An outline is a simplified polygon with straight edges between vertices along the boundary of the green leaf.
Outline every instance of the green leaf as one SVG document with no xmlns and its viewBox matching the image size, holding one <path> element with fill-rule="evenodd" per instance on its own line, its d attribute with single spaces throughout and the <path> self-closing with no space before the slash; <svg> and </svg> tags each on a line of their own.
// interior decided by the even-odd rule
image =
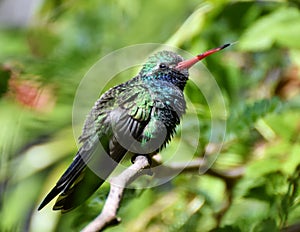
<svg viewBox="0 0 300 232">
<path fill-rule="evenodd" d="M 244 105 L 240 111 L 236 111 L 231 114 L 228 120 L 228 126 L 229 130 L 231 133 L 240 134 L 247 130 L 251 129 L 254 125 L 255 122 L 259 119 L 264 117 L 269 114 L 273 113 L 278 112 L 282 109 L 282 104 L 280 100 L 276 97 L 275 97 L 271 99 L 265 99 L 259 100 L 250 105 Z"/>
<path fill-rule="evenodd" d="M 240 232 L 242 231 L 238 228 L 234 226 L 230 226 L 228 224 L 227 226 L 220 228 L 215 229 L 209 232 Z"/>
<path fill-rule="evenodd" d="M 4 70 L 4 68 L 2 67 L 0 67 L 0 98 L 7 92 L 8 88 L 8 84 L 11 74 L 8 70 Z"/>
<path fill-rule="evenodd" d="M 262 221 L 254 227 L 253 231 L 258 232 L 275 232 L 279 231 L 278 226 L 277 228 L 276 222 L 275 220 L 270 218 L 271 219 L 266 219 Z"/>
<path fill-rule="evenodd" d="M 276 43 L 280 44 L 282 46 L 299 49 L 300 47 L 299 39 L 300 37 L 300 14 L 298 9 L 291 7 L 283 7 L 258 20 L 250 27 L 249 27 L 241 37 L 239 41 L 239 46 L 242 50 L 251 51 L 256 51 L 269 49 L 273 45 Z"/>
</svg>

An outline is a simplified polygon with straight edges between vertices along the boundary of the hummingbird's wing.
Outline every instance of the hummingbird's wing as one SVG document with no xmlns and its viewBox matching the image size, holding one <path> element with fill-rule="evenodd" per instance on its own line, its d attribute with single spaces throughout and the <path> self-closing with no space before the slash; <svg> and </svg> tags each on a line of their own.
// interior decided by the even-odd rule
<svg viewBox="0 0 300 232">
<path fill-rule="evenodd" d="M 114 167 L 106 163 L 112 159 L 108 159 L 109 149 L 109 143 L 110 135 L 109 130 L 110 124 L 108 116 L 108 112 L 111 110 L 114 103 L 114 96 L 117 91 L 108 91 L 108 93 L 104 94 L 96 103 L 86 120 L 82 135 L 80 139 L 83 145 L 78 151 L 72 163 L 60 178 L 52 190 L 48 194 L 39 206 L 38 210 L 42 209 L 47 204 L 55 197 L 60 194 L 53 208 L 55 210 L 62 210 L 63 213 L 76 207 L 86 200 L 104 181 L 112 171 Z M 112 154 L 118 163 L 126 152 L 126 150 L 119 148 L 118 153 Z M 101 178 L 96 174 L 94 169 L 102 169 Z"/>
<path fill-rule="evenodd" d="M 48 194 L 39 207 L 39 210 L 51 201 L 54 197 L 59 196 L 53 208 L 55 210 L 62 210 L 63 213 L 76 207 L 84 201 L 98 188 L 111 173 L 124 156 L 128 149 L 127 144 L 122 144 L 122 138 L 127 137 L 138 139 L 147 125 L 150 119 L 153 102 L 146 88 L 142 86 L 133 85 L 131 88 L 123 84 L 111 89 L 103 95 L 95 104 L 86 120 L 84 128 L 80 140 L 83 144 L 77 153 L 72 163 L 58 181 L 54 188 Z"/>
<path fill-rule="evenodd" d="M 53 208 L 55 210 L 62 210 L 63 213 L 76 207 L 86 200 L 105 180 L 112 171 L 116 165 L 113 163 L 107 166 L 107 163 L 112 161 L 108 157 L 108 155 L 112 155 L 116 163 L 120 161 L 126 152 L 126 150 L 120 147 L 113 153 L 109 151 L 109 145 L 112 134 L 111 130 L 109 112 L 114 109 L 115 101 L 118 92 L 116 88 L 114 88 L 106 92 L 95 104 L 85 122 L 82 135 L 80 136 L 79 140 L 83 145 L 78 151 L 73 161 L 66 171 L 65 171 L 51 191 L 48 194 L 39 206 L 38 210 L 42 209 L 47 204 L 55 197 L 60 194 Z M 98 175 L 97 170 L 102 170 L 101 175 Z"/>
<path fill-rule="evenodd" d="M 180 117 L 184 114 L 186 106 L 183 93 L 182 91 L 171 83 L 156 80 L 156 81 L 149 83 L 139 83 L 139 85 L 128 86 L 125 91 L 121 92 L 118 97 L 117 102 L 118 107 L 111 112 L 111 116 L 113 116 L 112 125 L 114 133 L 114 137 L 117 137 L 118 143 L 134 154 L 155 154 L 165 146 L 171 139 L 175 132 L 176 127 L 180 122 Z"/>
</svg>

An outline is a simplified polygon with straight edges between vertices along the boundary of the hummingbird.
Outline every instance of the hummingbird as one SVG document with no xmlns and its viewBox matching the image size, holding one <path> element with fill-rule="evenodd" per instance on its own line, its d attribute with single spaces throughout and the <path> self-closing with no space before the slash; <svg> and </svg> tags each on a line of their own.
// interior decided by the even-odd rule
<svg viewBox="0 0 300 232">
<path fill-rule="evenodd" d="M 138 75 L 128 81 L 114 87 L 105 92 L 95 103 L 85 121 L 79 141 L 82 145 L 79 149 L 73 161 L 38 207 L 39 211 L 59 194 L 52 210 L 60 210 L 64 213 L 77 207 L 90 197 L 105 181 L 121 161 L 127 152 L 136 155 L 144 155 L 148 158 L 157 153 L 166 146 L 176 132 L 176 128 L 186 110 L 186 104 L 183 92 L 189 77 L 189 69 L 195 64 L 206 57 L 231 45 L 227 43 L 222 46 L 209 50 L 190 59 L 185 60 L 179 55 L 171 51 L 160 51 L 150 56 L 143 65 Z"/>
</svg>

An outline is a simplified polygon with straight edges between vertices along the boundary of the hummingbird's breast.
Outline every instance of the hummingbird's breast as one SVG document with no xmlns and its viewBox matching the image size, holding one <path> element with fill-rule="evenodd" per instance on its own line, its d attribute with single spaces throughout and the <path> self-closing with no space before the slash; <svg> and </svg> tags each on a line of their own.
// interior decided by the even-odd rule
<svg viewBox="0 0 300 232">
<path fill-rule="evenodd" d="M 155 106 L 156 108 L 168 111 L 174 111 L 177 115 L 179 118 L 185 113 L 186 107 L 186 103 L 183 92 L 180 88 L 173 84 L 165 81 L 157 81 L 149 85 L 149 90 L 153 100 L 155 102 Z"/>
<path fill-rule="evenodd" d="M 180 119 L 185 112 L 186 108 L 186 104 L 184 96 L 182 90 L 173 84 L 164 81 L 160 82 L 158 81 L 150 85 L 149 89 L 154 103 L 152 111 L 152 117 L 161 123 L 161 127 L 164 127 L 166 130 L 166 134 L 164 131 L 164 140 L 160 148 L 161 149 L 169 142 L 174 134 L 175 134 L 177 125 L 180 123 Z"/>
</svg>

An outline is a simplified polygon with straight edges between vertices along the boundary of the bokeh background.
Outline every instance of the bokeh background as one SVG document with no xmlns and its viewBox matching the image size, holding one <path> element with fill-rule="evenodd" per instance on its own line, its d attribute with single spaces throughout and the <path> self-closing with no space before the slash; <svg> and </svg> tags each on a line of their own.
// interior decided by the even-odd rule
<svg viewBox="0 0 300 232">
<path fill-rule="evenodd" d="M 300 61 L 300 1 L 262 1 L 196 0 L 174 1 L 148 0 L 144 1 L 100 0 L 41 0 L 37 1 L 1 0 L 0 5 L 0 206 L 0 231 L 78 231 L 99 213 L 109 188 L 107 183 L 87 203 L 66 215 L 51 211 L 51 205 L 37 213 L 37 206 L 71 161 L 77 149 L 72 126 L 72 106 L 76 90 L 83 76 L 97 60 L 116 49 L 140 43 L 163 43 L 178 47 L 195 54 L 228 42 L 239 41 L 234 46 L 202 61 L 215 78 L 222 92 L 227 108 L 227 133 L 220 155 L 209 173 L 200 176 L 197 171 L 184 173 L 162 186 L 145 190 L 128 190 L 122 203 L 119 213 L 123 223 L 106 231 L 213 231 L 217 232 L 254 231 L 300 231 L 300 179 Z M 196 107 L 202 135 L 194 159 L 201 158 L 210 136 L 210 110 L 205 99 L 194 84 L 188 83 L 186 94 Z M 128 80 L 132 76 L 123 76 L 110 84 L 115 84 Z M 166 158 L 172 151 L 172 145 L 178 141 L 176 137 L 165 152 Z M 193 125 L 187 124 L 189 136 L 193 137 Z M 183 139 L 187 150 L 191 147 L 188 139 Z M 103 87 L 99 75 L 99 90 Z M 187 120 L 191 112 L 187 111 Z"/>
</svg>

